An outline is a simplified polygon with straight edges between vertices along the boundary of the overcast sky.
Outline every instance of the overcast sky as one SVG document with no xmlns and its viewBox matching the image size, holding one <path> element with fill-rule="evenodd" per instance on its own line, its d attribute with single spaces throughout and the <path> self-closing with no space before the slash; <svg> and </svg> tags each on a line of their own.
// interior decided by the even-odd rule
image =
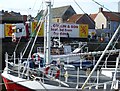
<svg viewBox="0 0 120 91">
<path fill-rule="evenodd" d="M 26 15 L 30 14 L 34 16 L 36 16 L 37 12 L 40 10 L 45 8 L 45 0 L 0 0 L 0 10 L 6 10 L 10 12 L 11 11 L 20 12 L 22 14 L 26 14 Z M 79 14 L 84 12 L 89 14 L 92 13 L 97 13 L 99 9 L 100 6 L 91 0 L 75 0 L 75 1 L 79 4 L 77 5 L 74 1 L 74 0 L 55 0 L 51 0 L 53 7 L 58 7 L 62 6 L 71 5 L 74 9 L 77 12 L 75 13 L 79 13 Z M 110 10 L 113 11 L 117 12 L 118 10 L 118 1 L 120 0 L 94 0 L 96 1 Z M 78 6 L 78 5 L 84 10 L 82 11 Z M 106 10 L 105 8 L 104 10 Z"/>
</svg>

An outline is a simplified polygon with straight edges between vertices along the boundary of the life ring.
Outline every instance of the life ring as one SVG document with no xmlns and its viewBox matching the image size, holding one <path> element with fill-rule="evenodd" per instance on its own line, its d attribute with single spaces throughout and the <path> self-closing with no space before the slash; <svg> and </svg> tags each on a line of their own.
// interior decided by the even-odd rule
<svg viewBox="0 0 120 91">
<path fill-rule="evenodd" d="M 12 42 L 16 42 L 16 38 L 12 38 Z"/>
<path fill-rule="evenodd" d="M 58 67 L 52 64 L 52 65 L 50 65 L 45 68 L 45 74 L 55 78 L 58 78 L 60 74 L 60 71 Z M 53 72 L 53 74 L 52 73 Z M 53 72 L 54 71 L 54 72 Z M 56 71 L 56 72 L 55 71 Z M 54 72 L 55 72 L 55 73 Z M 49 74 L 50 73 L 50 74 Z M 54 74 L 54 75 L 53 75 Z"/>
<path fill-rule="evenodd" d="M 16 42 L 16 37 L 15 33 L 12 33 L 12 42 Z"/>
<path fill-rule="evenodd" d="M 32 60 L 39 61 L 40 61 L 40 56 L 37 54 L 33 54 L 32 56 Z"/>
</svg>

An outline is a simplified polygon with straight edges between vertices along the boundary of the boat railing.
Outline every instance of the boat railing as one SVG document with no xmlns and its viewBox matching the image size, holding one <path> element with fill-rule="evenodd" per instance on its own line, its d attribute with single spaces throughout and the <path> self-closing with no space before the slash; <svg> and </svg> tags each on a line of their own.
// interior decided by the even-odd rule
<svg viewBox="0 0 120 91">
<path fill-rule="evenodd" d="M 67 74 L 69 76 L 65 76 L 65 72 L 63 75 L 61 72 L 60 77 L 58 79 L 61 81 L 61 79 L 59 79 L 60 78 L 64 76 L 64 81 L 63 79 L 62 82 L 69 84 L 72 84 L 77 86 L 78 85 L 78 86 L 83 84 L 85 82 L 80 82 L 80 80 L 77 80 L 81 78 L 79 77 L 83 78 L 87 78 L 87 75 L 85 74 L 82 75 L 78 74 L 78 71 L 77 74 L 73 75 Z M 88 82 L 87 85 L 87 86 L 89 86 L 84 88 L 89 88 L 90 90 L 90 86 L 92 89 L 92 87 L 96 87 L 96 89 L 99 87 L 103 86 L 104 88 L 105 89 L 109 83 L 109 86 L 112 82 L 113 81 L 109 81 L 105 83 L 99 83 L 101 82 L 97 83 L 97 81 L 98 80 L 99 82 L 100 78 L 104 78 L 106 76 L 99 76 L 99 77 L 98 79 L 97 75 L 98 77 L 97 72 L 95 76 L 91 76 L 91 80 L 92 79 L 96 80 L 96 81 L 92 82 Z M 34 78 L 31 80 L 37 80 L 35 81 L 39 80 L 37 81 L 42 81 L 44 84 L 45 80 L 49 80 L 54 81 L 56 80 L 52 80 L 55 78 L 51 79 L 53 78 L 47 78 L 43 76 L 47 75 L 43 72 L 42 77 L 38 76 L 35 76 L 27 73 L 24 73 L 25 76 L 29 78 L 30 76 L 30 75 Z M 21 76 L 23 73 L 19 71 L 15 70 L 9 68 L 8 71 L 8 72 L 11 71 L 19 75 L 18 77 L 22 78 L 21 77 Z M 69 77 L 75 77 L 76 79 L 76 81 L 74 82 L 69 80 Z M 39 69 L 34 69 L 34 70 L 30 68 L 29 67 L 29 71 L 31 71 L 35 72 Z M 23 65 L 22 67 L 24 67 Z M 9 62 L 8 63 L 9 65 Z M 76 84 L 77 82 L 77 85 Z"/>
<path fill-rule="evenodd" d="M 76 74 L 73 74 L 71 75 L 71 74 L 67 74 L 68 76 L 65 76 L 65 73 L 62 74 L 61 72 L 60 76 L 62 76 L 58 78 L 60 81 L 61 79 L 59 79 L 60 78 L 64 76 L 65 79 L 61 81 L 68 84 L 76 84 L 76 82 L 77 82 L 78 85 L 80 85 L 81 84 L 82 86 L 83 82 L 80 82 L 80 80 L 78 80 L 81 77 L 81 78 L 87 78 L 86 71 L 84 71 L 84 74 L 80 74 L 80 72 L 79 72 L 80 70 L 78 69 L 78 70 Z M 39 79 L 40 82 L 42 78 L 42 82 L 44 82 L 44 80 L 52 80 L 53 82 L 54 80 L 51 79 L 49 78 L 44 77 L 45 76 L 45 73 L 43 72 L 43 76 L 42 77 L 39 77 L 39 76 L 34 76 L 32 75 L 34 79 L 34 80 L 38 80 Z M 104 85 L 104 89 L 107 84 L 111 84 L 107 82 L 105 86 L 105 83 L 104 84 L 103 83 L 100 83 L 98 84 L 97 81 L 94 81 L 94 82 L 90 82 L 87 85 L 93 85 L 93 87 L 96 86 L 97 83 L 97 86 L 99 86 L 103 84 Z M 23 74 L 22 72 L 16 70 L 10 69 L 9 67 L 8 72 L 11 71 L 19 75 L 18 77 L 21 77 L 21 75 Z M 75 77 L 76 78 L 76 81 L 74 82 L 73 81 L 69 81 L 69 77 Z M 92 79 L 95 79 L 98 80 L 98 79 L 95 78 L 98 78 L 97 76 L 98 73 L 96 73 L 96 75 L 91 76 Z M 34 69 L 34 70 L 30 68 L 29 68 L 29 71 L 33 71 L 35 72 L 40 69 Z M 28 73 L 24 74 L 26 77 L 29 77 L 30 76 L 30 74 L 28 74 Z M 104 76 L 99 76 L 100 79 L 101 77 L 104 78 Z M 8 64 L 10 64 L 10 62 L 7 62 Z M 25 67 L 21 65 L 22 67 Z M 68 79 L 67 81 L 66 79 Z M 19 64 L 18 64 L 19 65 Z M 54 72 L 53 73 L 54 73 Z M 77 81 L 78 81 L 78 82 Z M 87 88 L 87 87 L 86 88 Z"/>
<path fill-rule="evenodd" d="M 101 73 L 103 73 L 102 70 L 103 72 L 104 70 L 104 74 L 108 76 L 108 74 L 110 78 L 112 78 L 112 80 L 104 83 L 105 84 L 100 84 L 100 83 L 97 85 L 104 85 L 105 90 L 106 88 L 106 83 L 111 83 L 111 89 L 114 89 L 112 88 L 117 89 L 118 89 L 119 79 L 119 75 L 116 74 L 119 73 L 120 73 L 120 68 L 118 67 L 120 58 L 120 51 L 119 54 L 117 58 L 116 59 L 116 65 L 115 63 L 114 68 L 112 67 L 113 68 L 105 66 L 104 65 L 104 68 L 102 64 L 103 69 L 102 67 L 101 69 Z M 91 86 L 93 85 L 89 86 L 90 88 L 94 86 L 96 86 L 96 85 Z M 88 88 L 87 86 L 86 88 Z M 105 65 L 106 65 L 106 64 L 105 63 Z M 111 76 L 112 77 L 110 77 L 110 76 Z M 97 88 L 98 88 L 99 87 L 97 87 Z"/>
<path fill-rule="evenodd" d="M 40 71 L 39 67 L 38 69 L 35 69 L 28 67 L 30 66 L 25 67 L 25 66 L 21 64 L 27 59 L 22 59 L 18 58 L 12 59 L 13 62 L 14 60 L 18 62 L 14 62 L 16 63 L 12 66 L 15 66 L 12 68 L 8 67 L 11 65 L 11 60 L 9 59 L 8 58 L 8 54 L 6 54 L 6 58 L 5 63 L 6 61 L 6 67 L 8 68 L 7 70 L 8 74 L 9 72 L 13 72 L 13 73 L 17 74 L 17 76 L 21 78 L 23 74 L 23 71 L 21 71 L 21 68 L 24 69 L 28 70 L 26 72 L 25 70 L 24 76 L 28 77 L 27 78 L 27 80 L 32 78 L 29 77 L 32 76 L 33 76 L 32 80 L 35 79 L 33 80 L 38 80 L 38 79 L 42 81 L 44 84 L 45 80 L 57 81 L 56 80 L 52 80 L 57 78 L 52 78 L 53 79 L 49 78 L 45 77 L 47 75 L 43 72 L 42 71 L 42 76 L 37 75 L 39 76 L 30 75 L 32 74 L 29 72 L 37 72 L 38 70 Z M 85 80 L 88 76 L 89 74 L 89 70 L 87 73 L 87 70 L 82 71 L 82 75 L 81 72 L 82 69 L 78 68 L 76 73 L 75 74 L 71 74 L 68 72 L 66 71 L 62 73 L 61 71 L 59 78 L 58 78 L 56 79 L 61 80 L 57 82 L 61 83 L 59 84 L 62 84 L 61 81 L 63 82 L 67 84 L 72 84 L 76 85 L 76 88 L 79 88 L 79 85 L 82 85 L 84 82 L 85 81 L 81 82 L 80 78 L 85 78 Z M 109 84 L 112 82 L 114 83 L 115 82 L 117 86 L 117 83 L 118 85 L 117 79 L 114 81 L 110 81 L 109 80 L 106 82 L 102 83 L 100 82 L 101 78 L 105 78 L 105 77 L 104 75 L 100 75 L 101 73 L 98 69 L 95 74 L 96 75 L 93 75 L 91 76 L 92 82 L 88 82 L 87 85 L 87 86 L 91 85 L 91 87 L 95 87 L 97 88 L 102 85 L 105 89 L 106 88 L 108 83 Z M 71 81 L 70 82 L 69 77 L 73 77 L 77 80 L 73 81 Z M 117 71 L 118 73 L 120 69 L 118 68 L 117 67 Z M 117 76 L 116 74 L 116 78 L 119 78 L 118 74 Z M 64 79 L 64 80 L 62 79 L 62 81 L 60 78 L 65 78 Z M 111 80 L 113 78 L 109 79 Z M 87 88 L 89 87 L 84 87 Z M 16 70 L 15 68 L 16 66 Z M 65 73 L 67 72 L 67 74 Z"/>
<path fill-rule="evenodd" d="M 113 88 L 112 85 L 111 88 L 109 89 L 116 89 L 117 90 L 118 89 L 118 85 L 120 82 L 119 80 L 115 80 L 117 81 L 110 81 L 102 83 L 96 84 L 98 85 L 94 84 L 90 84 L 83 89 L 90 89 L 94 87 L 96 88 L 94 89 L 98 89 L 99 87 L 103 87 L 103 89 L 107 89 L 107 85 L 111 85 L 112 83 L 115 83 Z"/>
</svg>

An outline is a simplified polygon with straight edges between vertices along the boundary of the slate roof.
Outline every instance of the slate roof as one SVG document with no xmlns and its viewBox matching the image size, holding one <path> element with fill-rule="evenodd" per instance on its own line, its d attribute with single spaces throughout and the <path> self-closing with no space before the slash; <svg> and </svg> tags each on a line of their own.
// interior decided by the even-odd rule
<svg viewBox="0 0 120 91">
<path fill-rule="evenodd" d="M 51 9 L 51 13 L 53 18 L 59 18 L 60 16 L 60 19 L 69 8 L 72 8 L 72 6 L 70 5 L 66 6 L 65 6 L 53 8 Z M 37 14 L 36 19 L 38 16 L 42 16 L 44 11 L 45 10 L 42 10 Z M 74 10 L 74 9 L 73 8 L 73 10 Z"/>
<path fill-rule="evenodd" d="M 67 5 L 69 6 L 65 6 L 53 8 L 51 10 L 53 18 L 55 18 L 62 17 L 66 11 L 67 9 L 71 7 L 71 5 Z"/>
</svg>

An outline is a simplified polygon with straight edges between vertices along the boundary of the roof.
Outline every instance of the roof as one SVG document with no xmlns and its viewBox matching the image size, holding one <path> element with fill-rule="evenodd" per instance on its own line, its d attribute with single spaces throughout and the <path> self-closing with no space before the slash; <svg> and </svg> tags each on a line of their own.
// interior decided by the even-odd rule
<svg viewBox="0 0 120 91">
<path fill-rule="evenodd" d="M 84 16 L 85 16 L 90 19 L 92 18 L 87 14 L 74 14 L 74 15 L 70 17 L 67 21 L 69 23 L 75 23 L 79 20 Z"/>
<path fill-rule="evenodd" d="M 74 22 L 75 24 L 77 20 L 81 18 L 84 14 L 74 14 L 74 15 L 70 17 L 67 21 L 68 22 L 72 22 L 73 23 Z"/>
<path fill-rule="evenodd" d="M 69 6 L 65 6 L 53 8 L 51 9 L 52 15 L 54 18 L 58 17 L 62 17 L 64 14 L 68 9 L 69 7 L 70 9 L 71 5 L 67 5 Z"/>
<path fill-rule="evenodd" d="M 66 6 L 65 6 L 53 8 L 51 9 L 51 13 L 53 18 L 58 18 L 63 16 L 66 11 L 70 8 L 72 8 L 72 6 L 70 5 Z M 44 11 L 45 10 L 42 10 L 37 14 L 36 19 L 38 16 L 42 16 Z"/>
<path fill-rule="evenodd" d="M 0 10 L 0 14 L 6 16 L 20 16 L 22 14 L 12 11 L 10 12 L 2 10 L 1 12 Z"/>
<path fill-rule="evenodd" d="M 3 14 L 1 15 L 6 16 L 11 16 L 11 14 L 7 11 L 1 13 Z"/>
<path fill-rule="evenodd" d="M 94 20 L 96 18 L 97 14 L 90 14 L 89 16 Z"/>
<path fill-rule="evenodd" d="M 0 21 L 2 21 L 2 23 L 15 23 L 26 22 L 27 18 L 27 15 L 22 15 L 19 13 L 12 11 L 10 12 L 2 10 L 1 12 L 0 10 L 0 14 L 2 18 Z"/>
<path fill-rule="evenodd" d="M 116 12 L 112 12 L 102 11 L 103 14 L 108 20 L 113 21 L 120 21 L 120 13 Z"/>
<path fill-rule="evenodd" d="M 105 16 L 107 20 L 114 21 L 120 21 L 120 13 L 119 12 L 115 12 L 103 11 L 103 8 L 100 8 L 99 11 L 99 13 L 94 14 L 90 14 L 90 17 L 94 20 L 96 18 L 97 14 L 101 13 Z"/>
<path fill-rule="evenodd" d="M 16 12 L 12 11 L 8 13 L 11 14 L 13 16 L 20 16 L 21 15 L 20 12 Z"/>
</svg>

